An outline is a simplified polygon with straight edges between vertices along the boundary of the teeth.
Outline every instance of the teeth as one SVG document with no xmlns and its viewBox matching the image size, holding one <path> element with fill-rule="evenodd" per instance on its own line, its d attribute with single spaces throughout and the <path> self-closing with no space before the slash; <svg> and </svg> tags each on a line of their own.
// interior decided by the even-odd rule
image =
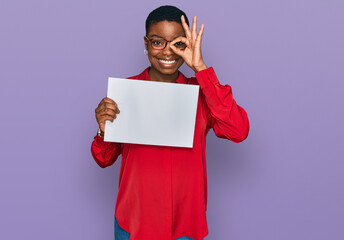
<svg viewBox="0 0 344 240">
<path fill-rule="evenodd" d="M 171 64 L 175 62 L 175 60 L 170 61 L 159 59 L 160 62 L 167 64 Z"/>
</svg>

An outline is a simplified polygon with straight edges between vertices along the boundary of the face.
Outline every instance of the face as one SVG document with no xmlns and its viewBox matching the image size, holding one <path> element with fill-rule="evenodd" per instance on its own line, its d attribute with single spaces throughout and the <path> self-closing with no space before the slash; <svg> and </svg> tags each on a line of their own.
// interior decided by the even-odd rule
<svg viewBox="0 0 344 240">
<path fill-rule="evenodd" d="M 170 43 L 168 43 L 164 50 L 156 50 L 152 48 L 150 42 L 145 38 L 145 46 L 148 51 L 148 57 L 151 64 L 151 69 L 163 75 L 168 75 L 176 73 L 181 65 L 184 63 L 184 60 L 178 55 L 174 53 L 170 47 Z M 160 39 L 163 38 L 169 41 L 173 40 L 178 37 L 185 36 L 184 30 L 181 24 L 176 22 L 162 21 L 151 25 L 148 34 L 147 33 L 148 38 Z"/>
</svg>

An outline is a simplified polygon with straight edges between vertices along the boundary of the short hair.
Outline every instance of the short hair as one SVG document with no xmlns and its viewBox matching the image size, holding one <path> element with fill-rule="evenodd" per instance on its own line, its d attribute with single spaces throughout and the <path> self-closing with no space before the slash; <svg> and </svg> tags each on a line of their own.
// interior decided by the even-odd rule
<svg viewBox="0 0 344 240">
<path fill-rule="evenodd" d="M 185 13 L 181 10 L 174 6 L 169 5 L 165 5 L 157 8 L 152 11 L 148 16 L 146 20 L 145 26 L 146 30 L 146 35 L 148 35 L 148 33 L 152 24 L 167 20 L 167 21 L 172 22 L 176 22 L 181 24 L 181 16 L 184 15 L 186 23 L 189 25 L 189 22 L 187 17 Z"/>
</svg>

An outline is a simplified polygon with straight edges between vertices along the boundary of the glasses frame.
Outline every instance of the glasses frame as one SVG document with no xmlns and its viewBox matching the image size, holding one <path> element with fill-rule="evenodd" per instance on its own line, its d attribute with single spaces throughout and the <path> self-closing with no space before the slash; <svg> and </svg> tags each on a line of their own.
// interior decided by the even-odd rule
<svg viewBox="0 0 344 240">
<path fill-rule="evenodd" d="M 173 41 L 175 40 L 173 40 L 169 41 L 164 38 L 160 38 L 160 39 L 165 41 L 165 45 L 162 49 L 158 49 L 154 47 L 153 48 L 152 41 L 156 39 L 151 38 L 147 38 L 149 37 L 145 35 L 144 37 L 149 41 L 152 48 L 156 50 L 164 50 L 166 48 L 167 44 Z"/>
</svg>

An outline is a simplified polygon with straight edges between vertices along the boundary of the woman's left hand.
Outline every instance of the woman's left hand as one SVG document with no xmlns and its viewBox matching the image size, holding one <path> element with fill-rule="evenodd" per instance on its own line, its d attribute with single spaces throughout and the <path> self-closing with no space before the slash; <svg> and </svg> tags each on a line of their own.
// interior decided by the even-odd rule
<svg viewBox="0 0 344 240">
<path fill-rule="evenodd" d="M 187 65 L 196 72 L 203 70 L 207 68 L 202 58 L 201 47 L 201 42 L 204 28 L 204 24 L 201 25 L 198 35 L 197 32 L 197 16 L 194 16 L 193 20 L 192 29 L 192 33 L 190 30 L 185 20 L 184 15 L 182 15 L 181 19 L 182 23 L 186 36 L 187 37 L 179 37 L 173 40 L 170 44 L 170 48 L 178 55 L 182 57 Z M 186 48 L 182 50 L 175 47 L 174 43 L 181 42 L 186 43 Z"/>
</svg>

